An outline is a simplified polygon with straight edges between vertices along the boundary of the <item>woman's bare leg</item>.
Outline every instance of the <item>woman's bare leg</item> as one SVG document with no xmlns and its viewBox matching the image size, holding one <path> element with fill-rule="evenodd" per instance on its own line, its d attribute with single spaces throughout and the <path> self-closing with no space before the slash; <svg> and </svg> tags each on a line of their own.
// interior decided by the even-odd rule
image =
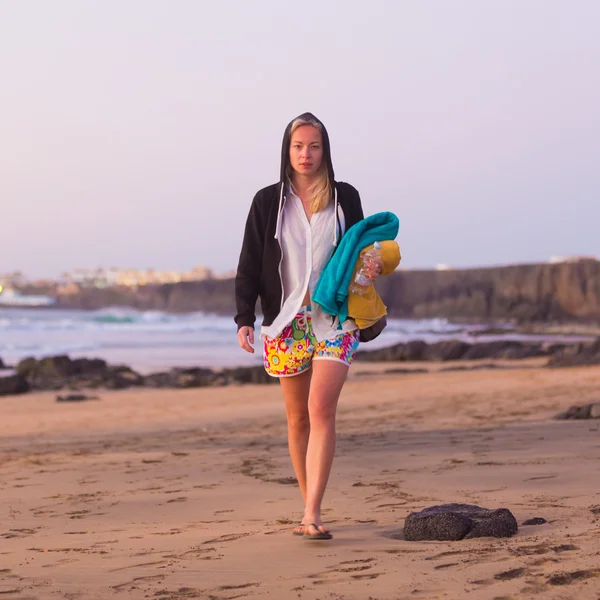
<svg viewBox="0 0 600 600">
<path fill-rule="evenodd" d="M 310 421 L 310 432 L 306 454 L 306 475 L 305 514 L 303 520 L 304 524 L 315 523 L 323 533 L 327 530 L 322 526 L 321 513 L 321 505 L 330 473 L 335 451 L 336 439 L 336 433 L 335 422 L 338 399 L 347 376 L 348 367 L 341 362 L 326 360 L 317 360 L 312 363 L 312 376 L 308 401 L 308 410 Z M 314 528 L 307 532 L 315 534 Z"/>
<path fill-rule="evenodd" d="M 308 406 L 312 369 L 308 370 L 294 377 L 281 378 L 280 381 L 285 403 L 288 428 L 288 444 L 290 455 L 304 503 L 306 504 L 306 456 L 310 430 Z"/>
</svg>

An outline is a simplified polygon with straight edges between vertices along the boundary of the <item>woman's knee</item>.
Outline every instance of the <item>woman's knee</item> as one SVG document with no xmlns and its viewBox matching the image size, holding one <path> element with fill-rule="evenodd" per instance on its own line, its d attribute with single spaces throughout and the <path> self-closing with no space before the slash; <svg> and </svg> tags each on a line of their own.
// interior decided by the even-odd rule
<svg viewBox="0 0 600 600">
<path fill-rule="evenodd" d="M 289 429 L 297 433 L 302 433 L 308 431 L 310 428 L 310 421 L 309 414 L 308 410 L 304 411 L 294 411 L 293 413 L 287 412 L 287 420 Z"/>
<path fill-rule="evenodd" d="M 335 422 L 337 403 L 319 399 L 309 402 L 308 409 L 311 427 L 312 426 L 320 427 L 321 426 L 329 426 Z"/>
</svg>

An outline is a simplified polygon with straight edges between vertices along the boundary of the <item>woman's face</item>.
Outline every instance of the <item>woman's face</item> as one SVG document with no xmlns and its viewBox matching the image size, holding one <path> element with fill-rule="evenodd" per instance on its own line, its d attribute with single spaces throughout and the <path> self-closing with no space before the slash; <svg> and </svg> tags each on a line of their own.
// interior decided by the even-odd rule
<svg viewBox="0 0 600 600">
<path fill-rule="evenodd" d="M 295 172 L 304 176 L 313 176 L 317 174 L 322 164 L 323 154 L 322 136 L 320 131 L 315 127 L 311 125 L 301 125 L 296 129 L 292 135 L 290 146 L 290 163 Z"/>
</svg>

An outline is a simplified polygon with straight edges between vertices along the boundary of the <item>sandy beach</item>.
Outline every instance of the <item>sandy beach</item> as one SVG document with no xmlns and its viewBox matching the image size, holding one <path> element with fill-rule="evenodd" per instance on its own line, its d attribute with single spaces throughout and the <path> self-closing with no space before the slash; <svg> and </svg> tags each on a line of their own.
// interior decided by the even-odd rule
<svg viewBox="0 0 600 600">
<path fill-rule="evenodd" d="M 0 597 L 10 599 L 230 599 L 239 598 L 367 600 L 449 599 L 502 600 L 526 598 L 599 600 L 600 591 L 600 420 L 556 421 L 551 418 L 571 405 L 600 400 L 600 368 L 545 370 L 537 361 L 520 361 L 519 368 L 384 375 L 390 365 L 356 364 L 340 399 L 337 454 L 325 502 L 325 518 L 335 537 L 331 542 L 310 541 L 290 535 L 302 512 L 287 451 L 285 419 L 278 386 L 237 386 L 176 391 L 132 390 L 96 393 L 100 399 L 79 403 L 57 403 L 51 392 L 3 398 L 0 426 Z M 548 520 L 543 526 L 520 526 L 518 535 L 508 539 L 485 538 L 454 542 L 409 542 L 402 539 L 403 521 L 410 512 L 451 501 L 511 510 L 519 522 L 538 516 Z"/>
</svg>

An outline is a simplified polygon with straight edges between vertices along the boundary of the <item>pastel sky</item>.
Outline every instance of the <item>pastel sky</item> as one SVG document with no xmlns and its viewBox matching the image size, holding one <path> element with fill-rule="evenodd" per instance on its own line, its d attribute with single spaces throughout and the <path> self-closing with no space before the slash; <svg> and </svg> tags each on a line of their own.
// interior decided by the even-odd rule
<svg viewBox="0 0 600 600">
<path fill-rule="evenodd" d="M 221 272 L 235 268 L 248 209 L 254 192 L 278 179 L 281 136 L 288 121 L 301 112 L 312 111 L 329 127 L 336 177 L 359 188 L 366 214 L 391 209 L 401 218 L 400 240 L 405 268 L 428 268 L 442 262 L 456 267 L 544 261 L 555 255 L 600 255 L 600 1 L 591 0 L 308 0 L 300 3 L 277 0 L 2 0 L 0 10 L 0 273 L 18 269 L 33 277 L 52 276 L 77 267 L 106 266 L 185 270 L 201 263 Z"/>
</svg>

